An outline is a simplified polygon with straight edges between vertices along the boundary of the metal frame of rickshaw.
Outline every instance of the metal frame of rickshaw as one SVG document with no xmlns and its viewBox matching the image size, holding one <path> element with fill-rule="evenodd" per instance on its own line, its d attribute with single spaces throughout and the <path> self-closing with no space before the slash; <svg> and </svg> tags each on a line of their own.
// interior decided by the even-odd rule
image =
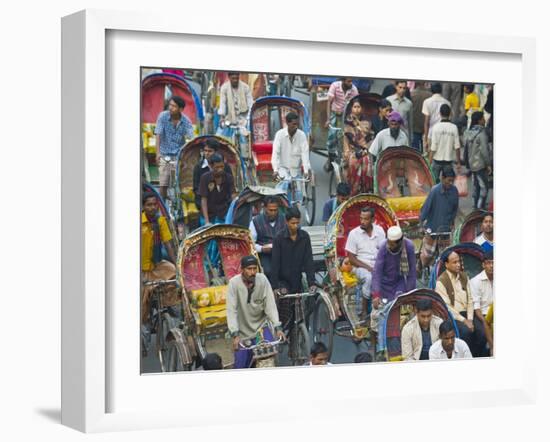
<svg viewBox="0 0 550 442">
<path fill-rule="evenodd" d="M 330 294 L 330 299 L 338 304 L 346 322 L 344 326 L 334 327 L 334 334 L 361 341 L 368 338 L 370 326 L 366 321 L 360 319 L 357 314 L 350 309 L 346 299 L 354 295 L 355 288 L 346 288 L 342 278 L 339 261 L 345 254 L 338 254 L 339 248 L 344 249 L 347 236 L 351 230 L 359 225 L 359 215 L 361 207 L 373 207 L 375 211 L 375 222 L 386 230 L 393 225 L 400 225 L 397 217 L 385 200 L 376 195 L 370 194 L 360 194 L 351 198 L 338 207 L 327 223 L 326 228 L 325 253 L 326 266 L 328 271 L 328 278 L 325 283 L 325 291 Z M 343 227 L 344 216 L 350 209 L 357 210 L 356 220 Z M 347 228 L 345 232 L 341 233 L 341 228 Z"/>
</svg>

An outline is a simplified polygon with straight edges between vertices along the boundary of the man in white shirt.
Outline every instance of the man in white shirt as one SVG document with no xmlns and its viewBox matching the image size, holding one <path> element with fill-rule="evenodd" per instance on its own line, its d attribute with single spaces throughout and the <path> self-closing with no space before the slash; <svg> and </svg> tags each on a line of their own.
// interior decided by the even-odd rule
<svg viewBox="0 0 550 442">
<path fill-rule="evenodd" d="M 392 111 L 388 116 L 388 125 L 389 127 L 378 132 L 369 149 L 369 153 L 372 155 L 377 156 L 384 150 L 389 147 L 400 146 L 409 146 L 409 140 L 405 130 L 402 129 L 403 120 L 398 111 Z"/>
<path fill-rule="evenodd" d="M 370 207 L 362 207 L 360 214 L 360 225 L 349 232 L 345 247 L 349 259 L 354 268 L 354 272 L 361 282 L 362 298 L 362 316 L 366 315 L 367 311 L 367 303 L 371 296 L 372 273 L 378 251 L 386 236 L 384 230 L 379 226 L 374 224 L 375 214 L 374 208 Z"/>
<path fill-rule="evenodd" d="M 481 234 L 474 239 L 474 243 L 475 243 L 481 246 L 485 252 L 490 251 L 492 252 L 494 248 L 494 241 L 493 234 L 494 224 L 493 213 L 487 213 L 484 217 L 481 224 Z"/>
<path fill-rule="evenodd" d="M 440 182 L 440 175 L 443 169 L 451 167 L 454 159 L 460 167 L 460 145 L 459 134 L 457 126 L 450 122 L 450 118 L 451 110 L 450 106 L 446 104 L 441 104 L 440 111 L 441 121 L 435 124 L 429 136 L 429 161 L 436 179 L 436 184 Z"/>
<path fill-rule="evenodd" d="M 441 120 L 440 111 L 441 104 L 446 104 L 450 106 L 450 102 L 441 95 L 442 91 L 442 87 L 441 83 L 433 83 L 431 87 L 432 95 L 431 97 L 424 100 L 422 107 L 422 113 L 424 116 L 424 149 L 429 149 L 428 140 L 432 130 L 433 126 Z"/>
<path fill-rule="evenodd" d="M 472 358 L 472 355 L 468 346 L 464 341 L 456 337 L 454 326 L 451 320 L 447 320 L 442 322 L 439 328 L 439 335 L 440 339 L 431 345 L 429 352 L 429 359 L 434 360 L 457 359 Z"/>
<path fill-rule="evenodd" d="M 490 306 L 493 302 L 493 252 L 489 251 L 484 254 L 483 263 L 483 270 L 470 281 L 475 315 L 478 320 L 485 325 L 486 320 L 485 319 Z M 488 356 L 487 352 L 483 355 Z"/>
<path fill-rule="evenodd" d="M 412 140 L 412 101 L 408 98 L 405 95 L 407 88 L 407 82 L 404 80 L 398 80 L 395 87 L 396 89 L 396 93 L 387 97 L 387 99 L 392 105 L 392 110 L 399 112 L 404 122 L 402 127 L 406 130 L 409 140 Z"/>
<path fill-rule="evenodd" d="M 297 114 L 293 112 L 289 112 L 286 116 L 287 127 L 279 130 L 276 134 L 273 143 L 272 159 L 271 160 L 275 180 L 284 180 L 276 186 L 287 191 L 290 189 L 289 182 L 290 178 L 300 178 L 302 175 L 302 168 L 307 180 L 311 177 L 311 168 L 309 156 L 309 145 L 307 137 L 303 131 L 298 128 L 299 119 Z M 297 192 L 296 200 L 301 201 L 301 192 Z M 303 188 L 303 183 L 298 182 L 298 189 Z M 288 194 L 290 202 L 292 199 L 292 195 Z"/>
</svg>

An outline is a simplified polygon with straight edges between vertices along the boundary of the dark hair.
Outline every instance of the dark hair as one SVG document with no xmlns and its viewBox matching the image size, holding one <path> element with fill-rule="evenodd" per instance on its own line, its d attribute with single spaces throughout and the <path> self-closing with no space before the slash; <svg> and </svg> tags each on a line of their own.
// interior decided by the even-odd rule
<svg viewBox="0 0 550 442">
<path fill-rule="evenodd" d="M 370 353 L 366 352 L 361 352 L 356 355 L 354 359 L 354 363 L 369 363 L 373 361 L 372 355 Z"/>
<path fill-rule="evenodd" d="M 392 107 L 392 105 L 390 101 L 386 99 L 381 99 L 378 105 L 378 109 L 380 109 L 388 107 Z"/>
<path fill-rule="evenodd" d="M 360 212 L 363 213 L 370 213 L 372 218 L 374 219 L 375 215 L 375 209 L 372 207 L 362 207 Z"/>
<path fill-rule="evenodd" d="M 456 251 L 452 250 L 450 251 L 449 251 L 443 255 L 442 259 L 444 263 L 448 263 L 450 256 L 454 253 L 456 253 L 460 258 L 460 256 Z"/>
<path fill-rule="evenodd" d="M 269 195 L 264 198 L 264 206 L 266 206 L 269 204 L 275 204 L 279 205 L 280 204 L 280 200 L 276 196 L 270 195 Z"/>
<path fill-rule="evenodd" d="M 432 310 L 433 306 L 431 299 L 419 299 L 416 303 L 416 307 L 417 311 L 423 311 Z"/>
<path fill-rule="evenodd" d="M 479 111 L 477 111 L 473 113 L 471 117 L 471 122 L 470 127 L 472 127 L 476 125 L 479 125 L 479 123 L 484 116 L 483 112 Z"/>
<path fill-rule="evenodd" d="M 287 123 L 290 123 L 291 121 L 298 120 L 299 117 L 298 116 L 295 112 L 290 112 L 286 115 L 285 119 Z"/>
<path fill-rule="evenodd" d="M 317 342 L 312 345 L 310 352 L 310 355 L 314 357 L 322 353 L 328 353 L 328 349 L 326 345 L 321 342 Z"/>
<path fill-rule="evenodd" d="M 223 164 L 224 160 L 223 157 L 219 154 L 218 153 L 214 153 L 208 160 L 208 162 L 211 166 L 213 164 L 222 162 Z"/>
<path fill-rule="evenodd" d="M 493 261 L 493 250 L 489 250 L 485 252 L 483 256 L 483 261 Z"/>
<path fill-rule="evenodd" d="M 452 177 L 456 177 L 456 173 L 455 173 L 453 168 L 451 167 L 444 167 L 441 173 L 443 178 Z"/>
<path fill-rule="evenodd" d="M 474 91 L 475 85 L 472 83 L 467 83 L 465 84 L 464 85 L 464 86 L 470 93 Z"/>
<path fill-rule="evenodd" d="M 231 71 L 227 73 L 228 77 L 235 75 L 239 75 L 240 77 L 240 72 L 235 71 Z"/>
<path fill-rule="evenodd" d="M 446 118 L 450 117 L 451 111 L 451 110 L 450 106 L 445 103 L 441 105 L 439 111 L 441 115 L 441 116 Z"/>
<path fill-rule="evenodd" d="M 221 147 L 221 143 L 217 140 L 213 138 L 208 138 L 205 143 L 205 146 L 203 147 L 208 147 L 216 151 Z"/>
<path fill-rule="evenodd" d="M 290 207 L 286 212 L 285 217 L 286 221 L 290 221 L 292 218 L 301 219 L 301 214 L 298 208 L 294 207 Z"/>
<path fill-rule="evenodd" d="M 399 83 L 405 83 L 406 86 L 407 84 L 407 80 L 399 79 L 401 80 L 396 80 L 395 83 L 396 87 Z"/>
<path fill-rule="evenodd" d="M 183 98 L 179 96 L 174 95 L 170 97 L 169 101 L 173 101 L 180 109 L 184 109 L 185 107 L 185 102 Z"/>
<path fill-rule="evenodd" d="M 444 321 L 440 324 L 439 331 L 440 335 L 443 335 L 448 333 L 451 331 L 455 331 L 454 326 L 451 320 L 449 319 Z"/>
<path fill-rule="evenodd" d="M 432 83 L 431 88 L 431 92 L 434 94 L 441 94 L 442 92 L 442 87 L 441 83 Z"/>
<path fill-rule="evenodd" d="M 142 204 L 144 205 L 147 199 L 151 198 L 155 198 L 155 200 L 157 199 L 157 195 L 154 193 L 150 191 L 146 191 L 148 192 L 144 192 L 142 196 Z"/>
<path fill-rule="evenodd" d="M 208 353 L 202 361 L 202 365 L 204 370 L 215 370 L 222 369 L 223 367 L 222 360 L 219 354 L 217 353 Z"/>
<path fill-rule="evenodd" d="M 349 196 L 351 193 L 351 189 L 349 184 L 342 182 L 336 186 L 336 194 L 340 196 Z"/>
</svg>

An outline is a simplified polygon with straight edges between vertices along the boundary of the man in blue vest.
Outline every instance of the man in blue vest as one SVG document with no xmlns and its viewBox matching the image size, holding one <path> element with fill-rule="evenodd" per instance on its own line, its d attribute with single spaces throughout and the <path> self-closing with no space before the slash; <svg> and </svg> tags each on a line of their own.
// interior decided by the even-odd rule
<svg viewBox="0 0 550 442">
<path fill-rule="evenodd" d="M 255 248 L 259 256 L 264 273 L 271 282 L 271 268 L 272 246 L 273 240 L 276 235 L 285 228 L 286 224 L 284 215 L 279 210 L 280 202 L 278 198 L 273 196 L 269 196 L 264 199 L 264 207 L 263 212 L 253 218 L 250 223 L 249 227 L 252 238 L 255 244 Z"/>
</svg>

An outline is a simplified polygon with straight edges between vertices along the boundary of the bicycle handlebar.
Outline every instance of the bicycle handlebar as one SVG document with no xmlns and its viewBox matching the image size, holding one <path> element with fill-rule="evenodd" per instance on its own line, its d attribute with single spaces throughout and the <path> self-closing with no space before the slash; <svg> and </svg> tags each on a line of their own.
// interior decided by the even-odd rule
<svg viewBox="0 0 550 442">
<path fill-rule="evenodd" d="M 149 281 L 145 281 L 143 284 L 146 286 L 158 286 L 167 285 L 175 283 L 177 283 L 177 281 L 176 279 L 173 279 L 169 280 L 161 280 Z"/>
<path fill-rule="evenodd" d="M 317 294 L 317 291 L 316 291 L 312 293 L 311 292 L 295 293 L 293 294 L 279 295 L 279 299 L 301 298 L 303 297 L 314 296 Z"/>
<path fill-rule="evenodd" d="M 283 342 L 282 338 L 277 339 L 279 340 L 273 341 L 261 341 L 260 343 L 248 346 L 242 344 L 244 343 L 240 342 L 239 343 L 239 347 L 243 349 L 249 350 L 253 350 L 257 348 L 269 346 L 274 346 L 278 345 Z"/>
</svg>

